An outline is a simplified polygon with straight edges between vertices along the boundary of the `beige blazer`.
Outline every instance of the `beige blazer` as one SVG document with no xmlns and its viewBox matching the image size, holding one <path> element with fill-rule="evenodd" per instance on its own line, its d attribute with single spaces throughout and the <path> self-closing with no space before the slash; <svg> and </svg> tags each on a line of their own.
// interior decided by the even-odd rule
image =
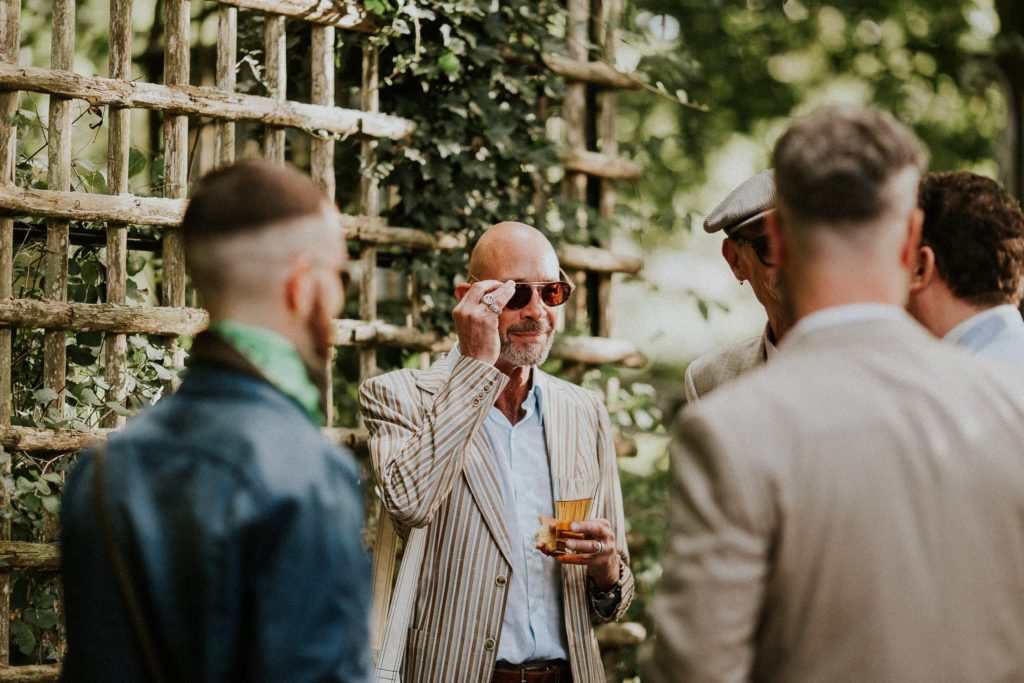
<svg viewBox="0 0 1024 683">
<path fill-rule="evenodd" d="M 469 357 L 461 357 L 452 371 L 444 359 L 425 371 L 399 370 L 366 381 L 360 389 L 360 403 L 368 430 L 372 463 L 387 509 L 401 527 L 427 527 L 426 547 L 404 661 L 403 683 L 486 682 L 493 675 L 511 569 L 510 535 L 503 519 L 501 492 L 482 422 L 509 379 L 495 368 Z M 542 383 L 545 432 L 555 497 L 561 490 L 598 490 L 592 514 L 609 519 L 617 539 L 619 553 L 626 565 L 621 601 L 612 619 L 619 620 L 633 598 L 633 578 L 629 570 L 620 487 L 609 416 L 598 395 L 535 370 L 535 381 Z M 589 599 L 583 566 L 562 566 L 564 615 L 574 680 L 578 683 L 603 683 L 604 675 L 591 619 L 600 620 Z"/>
<path fill-rule="evenodd" d="M 673 432 L 673 496 L 663 578 L 654 604 L 658 633 L 647 681 L 864 681 L 868 682 L 1024 681 L 1024 374 L 1012 368 L 998 369 L 959 349 L 940 343 L 909 320 L 867 321 L 800 333 L 796 327 L 771 363 L 720 389 L 683 413 Z"/>
<path fill-rule="evenodd" d="M 684 378 L 685 391 L 688 404 L 693 404 L 714 389 L 759 366 L 766 362 L 767 354 L 765 334 L 761 334 L 755 337 L 737 342 L 726 347 L 710 351 L 691 362 L 687 367 Z"/>
</svg>

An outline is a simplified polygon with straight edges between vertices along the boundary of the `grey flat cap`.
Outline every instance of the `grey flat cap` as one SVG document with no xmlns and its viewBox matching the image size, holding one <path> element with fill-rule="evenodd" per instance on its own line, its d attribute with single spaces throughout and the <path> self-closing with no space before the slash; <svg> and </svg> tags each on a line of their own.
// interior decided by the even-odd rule
<svg viewBox="0 0 1024 683">
<path fill-rule="evenodd" d="M 737 187 L 709 213 L 704 222 L 704 230 L 710 234 L 723 229 L 728 233 L 762 217 L 776 207 L 776 193 L 773 170 L 767 169 L 751 177 Z"/>
</svg>

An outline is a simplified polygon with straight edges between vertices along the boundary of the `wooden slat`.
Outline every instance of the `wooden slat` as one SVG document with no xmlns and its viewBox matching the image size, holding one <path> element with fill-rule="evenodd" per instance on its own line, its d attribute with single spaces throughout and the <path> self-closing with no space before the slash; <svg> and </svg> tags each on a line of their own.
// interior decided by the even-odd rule
<svg viewBox="0 0 1024 683">
<path fill-rule="evenodd" d="M 119 107 L 110 106 L 108 118 L 108 189 L 114 195 L 129 193 L 129 163 L 131 142 L 130 111 Z M 132 0 L 110 0 L 110 41 L 109 74 L 111 78 L 131 80 L 131 54 Z M 107 302 L 118 304 L 125 302 L 127 289 L 127 226 L 123 223 L 110 225 L 107 232 L 106 284 Z M 127 344 L 125 334 L 112 334 L 104 340 L 103 352 L 105 378 L 110 387 L 106 399 L 121 402 L 125 395 L 127 363 Z M 124 423 L 124 417 L 112 412 L 104 420 L 104 426 L 117 427 Z"/>
<path fill-rule="evenodd" d="M 335 28 L 331 26 L 314 26 L 311 30 L 312 55 L 311 60 L 311 99 L 314 105 L 333 106 L 335 93 L 335 66 L 334 58 Z M 332 137 L 315 137 L 311 140 L 310 159 L 311 173 L 312 179 L 321 186 L 332 201 L 336 201 L 336 182 L 334 164 L 334 141 Z M 332 346 L 325 364 L 324 400 L 325 423 L 330 427 L 335 421 L 333 388 L 336 351 Z"/>
<path fill-rule="evenodd" d="M 17 134 L 10 115 L 17 109 L 19 93 L 0 93 L 0 189 L 13 185 L 17 152 Z M 20 0 L 0 0 L 0 64 L 17 64 L 20 41 Z M 0 330 L 0 427 L 9 424 L 12 411 L 12 330 Z M 13 293 L 13 260 L 14 254 L 13 219 L 0 216 L 0 300 L 9 299 Z M 8 578 L 4 575 L 0 580 L 0 669 L 9 663 L 9 613 L 10 591 Z M 11 521 L 7 514 L 0 516 L 0 540 L 9 540 L 11 535 Z M 8 512 L 11 502 L 7 487 L 0 487 L 0 510 Z M 0 467 L 0 474 L 6 478 L 11 475 L 11 461 L 8 457 Z"/>
<path fill-rule="evenodd" d="M 71 159 L 72 147 L 71 100 L 51 96 L 49 108 L 48 143 L 48 186 L 58 191 L 69 191 L 71 182 Z M 69 233 L 68 221 L 52 219 L 47 221 L 43 297 L 53 301 L 65 301 L 67 296 Z M 52 4 L 53 13 L 51 37 L 51 66 L 56 69 L 70 69 L 74 58 L 75 4 L 73 0 L 58 0 Z M 66 374 L 66 335 L 61 331 L 51 331 L 44 336 L 44 358 L 43 385 L 55 391 L 58 397 L 50 404 L 59 410 L 64 404 L 63 396 Z"/>
<path fill-rule="evenodd" d="M 565 142 L 570 158 L 585 153 L 587 149 L 586 123 L 587 109 L 586 97 L 587 87 L 584 82 L 571 81 L 567 84 L 562 109 L 565 125 Z M 579 62 L 588 62 L 588 34 L 589 0 L 567 0 L 568 13 L 566 34 L 567 48 L 570 57 Z M 577 226 L 585 231 L 588 225 L 588 216 L 586 208 L 588 178 L 586 174 L 567 169 L 563 192 L 569 201 L 576 204 L 573 220 Z M 565 323 L 570 329 L 579 326 L 585 318 L 587 295 L 585 278 L 579 272 L 573 276 L 578 287 L 577 293 L 564 308 Z"/>
<path fill-rule="evenodd" d="M 0 189 L 13 185 L 17 151 L 16 145 L 17 139 L 16 130 L 12 123 L 11 115 L 17 108 L 19 93 L 0 93 Z M 16 64 L 20 42 L 20 0 L 0 0 L 0 64 Z M 9 424 L 12 411 L 12 331 L 3 329 L 0 333 L 0 427 Z M 13 219 L 0 216 L 0 300 L 11 298 L 13 292 Z M 4 575 L 0 580 L 0 668 L 9 663 L 9 613 L 10 591 L 8 578 Z M 0 517 L 0 541 L 10 540 L 12 523 L 6 514 Z M 0 510 L 8 512 L 11 503 L 9 493 L 5 487 L 0 487 Z M 8 478 L 11 473 L 11 461 L 8 457 L 0 467 L 0 474 Z"/>
<path fill-rule="evenodd" d="M 20 90 L 53 94 L 83 100 L 96 105 L 119 104 L 126 107 L 163 111 L 167 113 L 217 118 L 232 121 L 249 121 L 270 125 L 290 127 L 314 132 L 321 131 L 342 136 L 357 134 L 374 137 L 397 139 L 404 138 L 414 131 L 415 123 L 402 118 L 382 113 L 371 114 L 338 107 L 327 107 L 289 101 L 281 103 L 266 97 L 224 92 L 212 87 L 159 85 L 140 82 L 122 82 L 111 79 L 33 67 L 0 65 L 0 90 Z"/>
<path fill-rule="evenodd" d="M 0 299 L 0 325 L 24 329 L 69 330 L 84 332 L 103 332 L 121 334 L 194 335 L 206 327 L 208 323 L 208 314 L 203 309 L 164 307 L 147 307 L 108 303 L 94 304 L 75 302 L 55 302 L 26 299 Z"/>
<path fill-rule="evenodd" d="M 377 180 L 370 174 L 374 167 L 376 144 L 374 140 L 363 140 L 360 147 L 361 168 L 359 203 L 360 216 L 377 217 L 380 211 L 380 194 Z M 364 244 L 361 257 L 362 269 L 359 304 L 359 314 L 362 321 L 374 322 L 377 315 L 377 298 L 376 275 L 377 248 L 371 244 Z M 379 91 L 378 87 L 379 53 L 377 45 L 366 45 L 363 50 L 360 96 L 361 108 L 364 112 L 379 112 Z M 377 374 L 376 348 L 368 347 L 360 351 L 359 358 L 359 378 L 360 382 Z"/>
<path fill-rule="evenodd" d="M 66 429 L 41 429 L 17 426 L 0 426 L 0 443 L 7 452 L 24 452 L 37 456 L 50 456 L 81 451 L 97 441 L 106 439 L 113 430 L 109 429 L 76 430 Z M 348 448 L 360 457 L 367 455 L 367 447 L 368 435 L 365 429 L 341 428 L 322 428 L 323 436 L 331 442 Z M 636 455 L 636 444 L 631 438 L 616 434 L 615 445 L 617 457 L 631 457 Z"/>
<path fill-rule="evenodd" d="M 569 172 L 589 175 L 603 179 L 635 181 L 643 178 L 643 168 L 635 162 L 607 153 L 601 153 L 578 149 L 565 152 L 561 157 L 564 168 Z"/>
<path fill-rule="evenodd" d="M 227 93 L 233 93 L 236 86 L 237 40 L 237 8 L 222 4 L 218 9 L 218 30 L 216 68 L 216 88 Z M 216 157 L 218 166 L 232 163 L 235 158 L 235 125 L 232 121 L 218 120 L 216 124 Z"/>
<path fill-rule="evenodd" d="M 546 53 L 541 56 L 542 64 L 537 64 L 529 61 L 510 47 L 505 46 L 498 49 L 504 60 L 523 64 L 530 64 L 539 69 L 545 68 L 569 81 L 581 83 L 604 89 L 614 89 L 637 90 L 647 86 L 646 81 L 636 75 L 624 73 L 616 69 L 608 62 L 592 61 L 583 58 L 577 59 L 560 54 Z"/>
<path fill-rule="evenodd" d="M 191 4 L 190 0 L 166 0 L 165 18 L 166 36 L 164 59 L 164 82 L 170 86 L 187 86 L 189 82 L 189 55 Z M 188 117 L 184 115 L 169 115 L 164 118 L 163 128 L 164 150 L 164 183 L 163 194 L 165 198 L 182 199 L 188 195 Z M 185 307 L 185 262 L 182 238 L 179 230 L 167 230 L 162 235 L 162 302 L 165 306 Z"/>
<path fill-rule="evenodd" d="M 0 683 L 59 683 L 61 669 L 60 665 L 25 665 L 27 666 L 0 667 Z"/>
<path fill-rule="evenodd" d="M 187 200 L 129 196 L 112 196 L 78 192 L 59 192 L 16 187 L 0 183 L 0 213 L 71 219 L 92 222 L 112 221 L 174 228 L 179 225 L 187 204 Z M 463 239 L 450 235 L 436 235 L 423 230 L 388 226 L 378 217 L 342 215 L 340 221 L 348 239 L 370 243 L 419 250 L 451 251 L 465 246 Z M 564 268 L 608 272 L 636 273 L 643 267 L 640 259 L 599 248 L 568 244 L 563 244 L 558 251 L 560 260 Z"/>
<path fill-rule="evenodd" d="M 286 19 L 279 15 L 268 15 L 266 19 L 264 33 L 265 54 L 266 58 L 264 76 L 269 98 L 274 102 L 281 103 L 285 101 L 287 77 L 286 72 Z M 264 134 L 264 158 L 277 163 L 283 163 L 285 159 L 286 134 L 283 128 L 275 126 L 266 126 Z"/>
<path fill-rule="evenodd" d="M 571 81 L 590 84 L 601 88 L 635 90 L 644 87 L 644 81 L 637 77 L 618 71 L 608 63 L 571 58 L 554 54 L 544 54 L 542 58 L 545 65 L 553 72 Z"/>
<path fill-rule="evenodd" d="M 598 108 L 596 125 L 598 146 L 604 156 L 618 160 L 618 143 L 616 135 L 617 94 L 615 90 L 607 89 L 596 93 L 596 103 Z M 603 15 L 599 24 L 599 47 L 602 59 L 609 63 L 614 63 L 616 46 L 618 39 L 618 26 L 621 19 L 622 7 L 622 0 L 602 0 Z M 611 332 L 611 313 L 610 302 L 612 281 L 610 275 L 597 277 L 597 299 L 599 315 L 595 332 L 602 336 L 609 336 Z M 601 177 L 599 185 L 598 214 L 603 221 L 613 222 L 616 206 L 616 189 L 614 179 L 606 175 Z M 642 173 L 642 168 L 635 164 L 633 171 L 639 178 Z M 609 239 L 602 240 L 601 246 L 608 246 Z"/>
<path fill-rule="evenodd" d="M 12 185 L 0 185 L 0 212 L 11 215 L 69 219 L 91 222 L 106 221 L 177 228 L 181 221 L 186 207 L 185 199 L 170 199 L 124 195 L 120 196 L 104 195 L 82 192 L 63 192 L 16 187 Z"/>
<path fill-rule="evenodd" d="M 621 273 L 634 274 L 639 272 L 642 267 L 642 260 L 636 257 L 621 254 L 607 249 L 571 244 L 562 244 L 558 250 L 559 259 L 563 268 L 604 273 Z"/>
<path fill-rule="evenodd" d="M 94 443 L 105 439 L 115 430 L 107 429 L 76 430 L 68 429 L 41 429 L 17 426 L 0 426 L 0 444 L 8 451 L 22 451 L 35 455 L 69 453 L 81 451 Z M 358 453 L 366 453 L 367 435 L 365 430 L 345 428 L 331 428 L 322 430 L 325 437 L 333 443 L 345 446 Z"/>
<path fill-rule="evenodd" d="M 0 325 L 19 328 L 163 335 L 194 335 L 206 327 L 209 317 L 204 310 L 195 308 L 147 307 L 112 304 L 93 304 L 74 302 L 54 302 L 24 299 L 0 300 Z M 436 332 L 419 330 L 411 327 L 393 325 L 380 321 L 342 319 L 334 321 L 334 344 L 338 346 L 370 347 L 375 346 L 400 346 L 419 351 L 442 352 L 451 348 L 452 339 L 439 336 Z M 642 366 L 646 361 L 631 342 L 597 337 L 562 336 L 557 338 L 551 357 L 593 364 L 623 364 L 629 367 Z"/>
<path fill-rule="evenodd" d="M 374 15 L 366 11 L 359 2 L 352 0 L 220 0 L 222 3 L 238 7 L 297 18 L 311 23 L 364 33 L 376 33 L 380 28 L 382 22 Z"/>
<path fill-rule="evenodd" d="M 313 27 L 311 31 L 312 54 L 311 63 L 311 100 L 314 105 L 330 107 L 334 106 L 335 92 L 335 28 L 328 27 Z M 311 177 L 323 187 L 328 196 L 335 200 L 334 138 L 326 137 L 313 137 L 311 144 Z"/>
<path fill-rule="evenodd" d="M 57 543 L 34 543 L 11 541 L 0 541 L 0 572 L 8 572 L 22 570 L 49 571 L 55 571 L 59 569 L 59 547 Z"/>
<path fill-rule="evenodd" d="M 45 454 L 49 455 L 78 452 L 84 449 L 97 440 L 104 439 L 111 430 L 107 429 L 78 430 L 66 429 L 40 429 L 8 425 L 0 427 L 0 443 L 7 452 L 17 452 L 21 451 L 37 455 Z"/>
</svg>

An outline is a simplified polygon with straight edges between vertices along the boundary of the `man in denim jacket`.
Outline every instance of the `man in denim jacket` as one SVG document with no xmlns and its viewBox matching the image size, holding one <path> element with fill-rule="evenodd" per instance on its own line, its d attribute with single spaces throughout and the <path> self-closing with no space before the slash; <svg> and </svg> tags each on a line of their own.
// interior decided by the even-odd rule
<svg viewBox="0 0 1024 683">
<path fill-rule="evenodd" d="M 190 367 L 179 391 L 133 420 L 107 444 L 82 455 L 68 482 L 61 519 L 68 644 L 65 681 L 363 681 L 368 674 L 369 563 L 361 544 L 362 502 L 353 457 L 324 441 L 318 429 L 323 421 L 321 380 L 331 341 L 331 319 L 339 312 L 344 294 L 339 275 L 345 261 L 345 243 L 333 204 L 317 185 L 294 169 L 249 160 L 214 172 L 202 179 L 181 225 L 194 283 L 211 315 L 211 328 L 194 339 Z"/>
</svg>

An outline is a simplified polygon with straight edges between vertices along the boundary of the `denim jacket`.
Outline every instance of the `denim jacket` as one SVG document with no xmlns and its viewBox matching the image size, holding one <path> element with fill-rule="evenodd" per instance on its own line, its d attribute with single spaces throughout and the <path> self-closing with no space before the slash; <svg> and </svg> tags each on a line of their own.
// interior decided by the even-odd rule
<svg viewBox="0 0 1024 683">
<path fill-rule="evenodd" d="M 369 562 L 361 541 L 363 514 L 357 467 L 350 454 L 327 443 L 299 406 L 265 380 L 226 343 L 209 333 L 196 338 L 193 368 L 188 371 L 179 391 L 131 421 L 108 441 L 105 472 L 114 531 L 137 588 L 169 681 L 364 681 L 368 675 Z M 98 529 L 94 491 L 94 452 L 83 452 L 67 483 L 62 514 L 62 561 L 68 642 L 64 681 L 142 681 L 149 677 Z"/>
</svg>

